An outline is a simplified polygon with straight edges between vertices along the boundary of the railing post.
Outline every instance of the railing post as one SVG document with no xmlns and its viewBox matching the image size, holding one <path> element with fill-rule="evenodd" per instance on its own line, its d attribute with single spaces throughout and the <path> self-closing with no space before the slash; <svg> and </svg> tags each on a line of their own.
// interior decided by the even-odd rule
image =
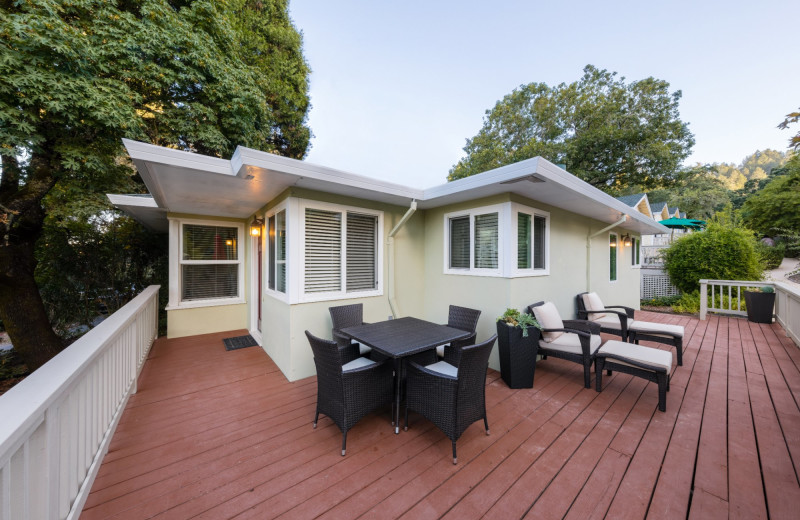
<svg viewBox="0 0 800 520">
<path fill-rule="evenodd" d="M 706 319 L 707 307 L 708 303 L 707 286 L 707 280 L 700 280 L 700 319 L 701 321 Z"/>
</svg>

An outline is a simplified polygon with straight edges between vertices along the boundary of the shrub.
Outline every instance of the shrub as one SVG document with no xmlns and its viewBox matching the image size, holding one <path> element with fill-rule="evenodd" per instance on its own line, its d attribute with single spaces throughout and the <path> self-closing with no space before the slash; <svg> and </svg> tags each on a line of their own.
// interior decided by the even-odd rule
<svg viewBox="0 0 800 520">
<path fill-rule="evenodd" d="M 763 264 L 765 269 L 775 269 L 779 267 L 783 259 L 786 248 L 785 243 L 780 243 L 775 246 L 770 246 L 761 242 L 756 242 L 756 250 Z"/>
<path fill-rule="evenodd" d="M 678 295 L 664 296 L 657 297 L 649 299 L 641 299 L 641 305 L 646 306 L 654 306 L 656 307 L 671 306 L 680 300 L 681 296 L 679 293 Z"/>
<path fill-rule="evenodd" d="M 664 252 L 665 268 L 673 284 L 684 293 L 699 291 L 699 279 L 741 280 L 761 280 L 764 267 L 756 250 L 756 241 L 752 232 L 737 225 L 731 219 L 712 221 L 704 231 L 689 234 L 676 241 Z"/>
<path fill-rule="evenodd" d="M 699 290 L 696 291 L 682 294 L 672 306 L 672 308 L 675 312 L 684 313 L 698 313 L 700 309 L 700 301 Z"/>
</svg>

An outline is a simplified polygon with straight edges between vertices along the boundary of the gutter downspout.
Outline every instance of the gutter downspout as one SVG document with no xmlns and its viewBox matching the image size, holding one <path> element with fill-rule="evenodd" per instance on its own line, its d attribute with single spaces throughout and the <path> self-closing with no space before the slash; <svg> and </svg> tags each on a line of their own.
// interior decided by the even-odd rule
<svg viewBox="0 0 800 520">
<path fill-rule="evenodd" d="M 389 233 L 387 240 L 388 252 L 388 299 L 392 315 L 392 318 L 396 318 L 398 313 L 397 310 L 397 304 L 395 298 L 394 252 L 394 237 L 400 229 L 410 218 L 415 212 L 417 208 L 417 204 L 416 200 L 412 200 L 410 207 L 400 220 Z"/>
<path fill-rule="evenodd" d="M 587 247 L 586 260 L 586 291 L 591 293 L 591 239 L 612 229 L 626 222 L 629 215 L 623 215 L 618 221 L 594 233 L 587 236 L 586 249 Z"/>
</svg>

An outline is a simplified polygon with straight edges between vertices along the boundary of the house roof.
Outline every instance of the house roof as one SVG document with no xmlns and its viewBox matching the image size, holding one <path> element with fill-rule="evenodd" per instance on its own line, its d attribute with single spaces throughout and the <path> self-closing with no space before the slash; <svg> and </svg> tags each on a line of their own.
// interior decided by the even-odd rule
<svg viewBox="0 0 800 520">
<path fill-rule="evenodd" d="M 638 194 L 626 195 L 615 198 L 631 207 L 637 207 L 641 200 L 647 196 L 643 192 Z"/>
<path fill-rule="evenodd" d="M 663 209 L 667 204 L 666 202 L 658 202 L 654 203 L 651 203 L 651 208 L 654 214 L 662 211 Z"/>
<path fill-rule="evenodd" d="M 407 207 L 415 199 L 419 209 L 427 209 L 504 193 L 510 192 L 604 222 L 613 223 L 628 214 L 628 219 L 620 228 L 644 234 L 662 233 L 668 230 L 629 206 L 540 157 L 526 160 L 425 190 L 416 189 L 239 146 L 230 161 L 125 139 L 123 143 L 152 196 L 152 201 L 142 197 L 109 195 L 111 202 L 155 230 L 161 220 L 165 229 L 167 212 L 238 218 L 247 218 L 289 187 L 298 187 Z"/>
</svg>

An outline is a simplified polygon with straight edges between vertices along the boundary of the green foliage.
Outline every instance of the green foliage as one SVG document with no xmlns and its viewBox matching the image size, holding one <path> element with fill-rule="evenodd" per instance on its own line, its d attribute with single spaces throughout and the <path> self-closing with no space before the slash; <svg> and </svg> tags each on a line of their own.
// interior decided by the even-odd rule
<svg viewBox="0 0 800 520">
<path fill-rule="evenodd" d="M 672 304 L 672 308 L 675 312 L 692 314 L 699 313 L 700 307 L 700 299 L 699 290 L 694 291 L 681 294 L 676 301 Z"/>
<path fill-rule="evenodd" d="M 21 377 L 28 374 L 29 370 L 26 365 L 22 364 L 12 349 L 12 351 L 4 351 L 0 352 L 0 381 Z"/>
<path fill-rule="evenodd" d="M 682 212 L 686 212 L 688 218 L 708 220 L 717 212 L 730 202 L 730 194 L 723 182 L 713 175 L 710 166 L 697 166 L 681 170 L 671 185 L 648 193 L 648 198 L 651 203 L 662 202 L 668 202 L 671 207 L 678 207 Z"/>
<path fill-rule="evenodd" d="M 785 257 L 795 258 L 800 256 L 800 232 L 796 232 L 791 230 L 780 228 L 775 228 L 776 233 L 775 237 L 779 244 L 785 246 Z"/>
<path fill-rule="evenodd" d="M 775 292 L 774 287 L 770 286 L 764 286 L 759 290 L 764 293 L 773 293 Z"/>
<path fill-rule="evenodd" d="M 760 258 L 765 269 L 774 269 L 780 266 L 784 256 L 786 248 L 784 244 L 781 243 L 774 246 L 770 246 L 760 242 L 757 242 L 756 246 L 756 250 Z"/>
<path fill-rule="evenodd" d="M 551 87 L 543 83 L 532 83 L 520 86 L 487 111 L 482 129 L 464 148 L 466 155 L 451 169 L 448 180 L 454 180 L 504 165 L 539 156 L 558 164 L 564 164 L 567 170 L 602 190 L 615 193 L 635 184 L 646 190 L 670 183 L 681 162 L 689 155 L 694 139 L 687 126 L 679 119 L 678 107 L 681 91 L 670 93 L 668 82 L 651 78 L 627 83 L 613 73 L 587 65 L 580 81 Z"/>
<path fill-rule="evenodd" d="M 745 187 L 747 181 L 758 181 L 766 179 L 774 169 L 784 165 L 788 160 L 790 156 L 783 152 L 767 149 L 763 151 L 758 151 L 744 158 L 740 165 L 724 163 L 712 165 L 712 170 L 714 175 L 721 180 L 726 187 L 731 190 L 739 190 Z"/>
<path fill-rule="evenodd" d="M 528 328 L 533 327 L 541 329 L 540 325 L 533 315 L 526 313 L 522 313 L 514 308 L 509 308 L 496 320 L 504 322 L 510 326 L 521 327 L 523 332 L 522 334 L 523 338 L 528 336 Z"/>
<path fill-rule="evenodd" d="M 800 121 L 800 112 L 792 112 L 787 114 L 786 118 L 783 122 L 778 125 L 778 128 L 783 129 L 788 128 L 790 124 Z M 794 149 L 796 151 L 800 151 L 800 131 L 795 136 L 791 137 L 789 143 L 789 147 Z"/>
<path fill-rule="evenodd" d="M 644 299 L 640 302 L 642 306 L 651 306 L 656 307 L 671 306 L 675 304 L 681 297 L 680 293 L 679 295 L 664 296 L 648 299 Z"/>
<path fill-rule="evenodd" d="M 778 227 L 795 232 L 800 232 L 800 155 L 796 155 L 787 163 L 786 174 L 777 177 L 766 185 L 763 189 L 746 199 L 742 207 L 742 216 L 744 221 L 750 228 L 763 235 L 772 235 Z"/>
<path fill-rule="evenodd" d="M 756 241 L 752 232 L 742 227 L 726 212 L 721 212 L 716 219 L 710 222 L 704 231 L 689 234 L 677 240 L 664 252 L 665 268 L 673 284 L 685 294 L 698 290 L 700 279 L 740 280 L 760 280 L 764 270 L 756 249 Z"/>
</svg>

